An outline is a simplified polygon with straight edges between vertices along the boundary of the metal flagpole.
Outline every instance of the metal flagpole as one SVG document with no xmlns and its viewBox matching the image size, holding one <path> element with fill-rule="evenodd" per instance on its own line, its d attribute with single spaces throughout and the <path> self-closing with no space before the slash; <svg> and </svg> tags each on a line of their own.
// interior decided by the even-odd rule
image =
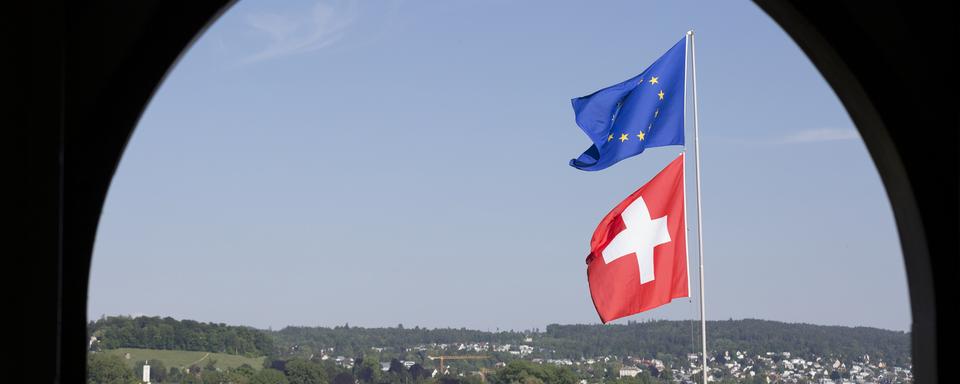
<svg viewBox="0 0 960 384">
<path fill-rule="evenodd" d="M 696 180 L 698 241 L 699 255 L 700 291 L 700 304 L 701 320 L 702 342 L 702 365 L 703 383 L 707 384 L 708 376 L 706 334 L 705 302 L 704 265 L 702 229 L 702 221 L 700 159 L 700 148 L 697 93 L 696 89 L 696 76 L 694 32 L 691 30 L 687 32 L 687 39 L 690 47 L 692 76 L 692 85 L 694 112 L 694 134 L 696 161 Z"/>
</svg>

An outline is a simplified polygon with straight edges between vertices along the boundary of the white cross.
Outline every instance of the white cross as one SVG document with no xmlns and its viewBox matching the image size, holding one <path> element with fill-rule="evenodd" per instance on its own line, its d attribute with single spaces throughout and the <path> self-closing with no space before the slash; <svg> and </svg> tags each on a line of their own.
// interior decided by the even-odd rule
<svg viewBox="0 0 960 384">
<path fill-rule="evenodd" d="M 625 256 L 636 253 L 640 276 L 640 283 L 643 284 L 655 280 L 654 269 L 653 249 L 657 246 L 671 241 L 667 223 L 667 216 L 651 219 L 647 206 L 640 196 L 622 212 L 621 216 L 626 228 L 615 236 L 611 242 L 602 251 L 602 255 L 606 264 Z"/>
</svg>

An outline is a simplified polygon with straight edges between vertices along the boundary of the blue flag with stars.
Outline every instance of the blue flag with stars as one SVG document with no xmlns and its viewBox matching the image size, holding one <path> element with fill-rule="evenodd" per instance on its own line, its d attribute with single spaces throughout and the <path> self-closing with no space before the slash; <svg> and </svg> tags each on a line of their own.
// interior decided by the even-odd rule
<svg viewBox="0 0 960 384">
<path fill-rule="evenodd" d="M 684 144 L 684 103 L 686 39 L 682 39 L 642 73 L 626 81 L 600 90 L 590 95 L 573 99 L 572 103 L 578 125 L 594 144 L 577 158 L 570 161 L 570 166 L 587 171 L 595 171 L 607 168 L 626 158 L 642 153 L 644 148 Z"/>
</svg>

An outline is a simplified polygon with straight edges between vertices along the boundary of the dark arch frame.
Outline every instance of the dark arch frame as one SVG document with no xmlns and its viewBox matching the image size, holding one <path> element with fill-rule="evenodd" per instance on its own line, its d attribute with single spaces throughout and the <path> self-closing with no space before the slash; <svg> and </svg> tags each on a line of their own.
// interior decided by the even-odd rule
<svg viewBox="0 0 960 384">
<path fill-rule="evenodd" d="M 7 10 L 3 31 L 13 69 L 4 72 L 4 92 L 9 95 L 3 117 L 12 155 L 5 168 L 7 186 L 13 193 L 7 204 L 16 212 L 6 221 L 16 228 L 7 244 L 5 295 L 14 338 L 6 345 L 17 346 L 15 371 L 32 376 L 30 382 L 85 382 L 86 308 L 89 269 L 96 229 L 109 184 L 130 135 L 156 88 L 191 42 L 233 2 L 226 0 L 168 1 L 53 1 Z M 934 91 L 940 87 L 950 89 L 957 83 L 950 57 L 956 50 L 956 12 L 950 4 L 931 1 L 855 3 L 851 1 L 755 0 L 797 42 L 839 96 L 861 134 L 884 183 L 898 227 L 910 289 L 914 371 L 918 382 L 933 383 L 947 376 L 947 342 L 955 333 L 950 327 L 957 317 L 947 314 L 955 296 L 950 289 L 958 269 L 958 199 L 958 116 L 952 99 Z"/>
</svg>

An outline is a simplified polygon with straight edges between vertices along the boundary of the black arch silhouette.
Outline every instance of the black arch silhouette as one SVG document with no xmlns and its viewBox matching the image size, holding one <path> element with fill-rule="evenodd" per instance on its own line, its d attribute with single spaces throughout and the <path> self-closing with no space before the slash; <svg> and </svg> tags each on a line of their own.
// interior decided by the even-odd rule
<svg viewBox="0 0 960 384">
<path fill-rule="evenodd" d="M 4 63 L 11 68 L 3 72 L 5 100 L 2 129 L 7 157 L 4 188 L 13 192 L 5 203 L 14 213 L 5 217 L 12 230 L 3 247 L 7 349 L 14 356 L 11 372 L 31 377 L 29 382 L 85 382 L 86 306 L 89 269 L 97 225 L 109 184 L 128 139 L 150 98 L 174 63 L 197 36 L 233 3 L 227 0 L 116 0 L 80 1 L 57 0 L 4 6 Z M 955 296 L 950 289 L 958 269 L 958 177 L 958 113 L 948 92 L 955 88 L 956 12 L 950 3 L 930 0 L 854 2 L 850 1 L 755 0 L 802 48 L 838 95 L 861 134 L 881 176 L 897 222 L 909 284 L 912 315 L 913 360 L 916 382 L 933 383 L 947 376 L 948 340 L 952 339 L 956 316 L 948 313 Z"/>
</svg>

